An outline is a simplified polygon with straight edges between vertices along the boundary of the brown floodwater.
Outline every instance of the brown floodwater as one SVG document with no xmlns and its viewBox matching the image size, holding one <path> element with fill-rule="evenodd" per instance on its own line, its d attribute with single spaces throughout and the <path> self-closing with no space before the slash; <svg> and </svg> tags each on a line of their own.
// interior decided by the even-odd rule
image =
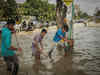
<svg viewBox="0 0 100 75">
<path fill-rule="evenodd" d="M 55 48 L 53 53 L 52 56 L 52 57 L 54 60 L 52 63 L 50 58 L 41 55 L 41 61 L 42 65 L 40 66 L 39 75 L 100 75 L 100 28 L 92 27 L 81 27 L 79 28 L 75 28 L 74 30 L 73 37 L 75 41 L 74 44 L 74 49 L 72 51 L 68 51 L 66 57 L 64 57 L 64 52 L 63 48 L 57 49 L 59 48 Z M 17 33 L 18 40 L 20 44 L 21 48 L 22 46 L 23 51 L 19 57 L 20 64 L 20 68 L 19 75 L 37 75 L 37 73 L 35 73 L 35 65 L 34 67 L 35 61 L 33 56 L 32 58 L 32 50 L 31 46 L 32 42 L 32 39 L 35 34 L 37 34 L 38 30 L 37 32 L 30 32 L 26 33 L 22 32 L 18 34 Z M 56 31 L 55 27 L 54 29 L 50 28 L 52 29 L 48 29 L 48 33 L 43 40 L 44 48 L 44 52 L 47 53 L 49 52 L 51 44 L 52 44 L 52 39 Z M 0 65 L 0 75 L 6 75 L 7 72 L 5 71 L 6 69 L 5 63 L 1 64 Z M 17 46 L 15 39 L 14 37 L 13 39 L 13 45 L 16 46 Z"/>
</svg>

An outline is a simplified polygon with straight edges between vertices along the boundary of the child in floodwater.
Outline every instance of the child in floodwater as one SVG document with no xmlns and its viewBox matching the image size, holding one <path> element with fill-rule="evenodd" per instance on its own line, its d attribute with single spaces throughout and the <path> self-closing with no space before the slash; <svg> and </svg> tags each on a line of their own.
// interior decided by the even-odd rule
<svg viewBox="0 0 100 75">
<path fill-rule="evenodd" d="M 32 56 L 35 56 L 35 61 L 37 65 L 36 66 L 39 66 L 40 63 L 40 54 L 42 53 L 43 49 L 42 39 L 43 39 L 47 32 L 47 30 L 46 29 L 42 29 L 41 33 L 35 35 L 33 39 L 32 46 Z M 40 67 L 37 67 L 37 72 L 38 70 L 38 68 Z M 39 46 L 40 43 L 40 48 Z"/>
<path fill-rule="evenodd" d="M 66 36 L 68 34 L 66 34 L 68 31 L 68 27 L 69 26 L 65 25 L 64 26 L 58 29 L 53 39 L 53 41 L 50 52 L 49 51 L 49 56 L 51 59 L 51 55 L 55 47 L 60 43 L 68 42 L 70 45 L 71 47 L 72 45 L 72 40 L 68 40 Z M 65 51 L 65 55 L 66 57 L 66 53 Z"/>
</svg>

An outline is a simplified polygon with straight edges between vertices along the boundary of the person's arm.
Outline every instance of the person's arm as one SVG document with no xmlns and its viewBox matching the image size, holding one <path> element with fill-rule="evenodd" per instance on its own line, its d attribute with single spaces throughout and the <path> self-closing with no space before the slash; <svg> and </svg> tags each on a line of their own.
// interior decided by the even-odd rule
<svg viewBox="0 0 100 75">
<path fill-rule="evenodd" d="M 39 37 L 40 36 L 36 35 L 33 40 L 34 42 L 34 44 L 38 51 L 40 51 L 39 44 L 38 39 L 39 41 Z"/>
<path fill-rule="evenodd" d="M 62 36 L 58 36 L 63 40 L 66 39 Z"/>
<path fill-rule="evenodd" d="M 56 32 L 56 36 L 57 34 L 63 41 L 64 39 L 64 37 L 60 34 L 62 34 L 62 30 L 61 29 L 57 29 L 59 30 Z"/>
<path fill-rule="evenodd" d="M 11 47 L 7 49 L 16 51 L 18 49 L 13 46 L 11 46 Z"/>
<path fill-rule="evenodd" d="M 41 53 L 46 56 L 47 56 L 49 55 L 43 52 L 43 48 L 42 39 L 39 43 L 38 40 L 39 42 L 39 36 L 37 36 L 39 35 L 35 36 L 34 41 L 34 45 L 40 53 Z M 39 46 L 40 43 L 41 49 Z"/>
<path fill-rule="evenodd" d="M 6 47 L 10 50 L 14 50 L 14 51 L 18 49 L 12 46 L 11 45 L 11 33 L 10 33 L 8 34 L 7 35 L 5 41 L 5 43 Z"/>
<path fill-rule="evenodd" d="M 41 40 L 40 43 L 42 50 L 43 48 L 43 44 Z"/>
<path fill-rule="evenodd" d="M 68 42 L 70 45 L 71 47 L 73 44 L 73 40 L 68 40 L 68 38 L 66 36 L 64 40 Z"/>
<path fill-rule="evenodd" d="M 48 57 L 48 54 L 43 52 L 43 47 L 44 49 L 42 41 L 40 41 L 41 48 L 40 51 L 44 56 Z"/>
<path fill-rule="evenodd" d="M 66 38 L 65 36 L 64 41 L 67 41 L 69 43 L 72 41 L 67 39 L 69 38 L 67 36 Z"/>
</svg>

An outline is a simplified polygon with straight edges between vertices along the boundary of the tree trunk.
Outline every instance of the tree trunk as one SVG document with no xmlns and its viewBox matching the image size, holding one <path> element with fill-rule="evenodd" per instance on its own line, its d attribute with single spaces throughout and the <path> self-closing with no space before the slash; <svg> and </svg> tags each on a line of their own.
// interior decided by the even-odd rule
<svg viewBox="0 0 100 75">
<path fill-rule="evenodd" d="M 66 17 L 67 7 L 68 6 L 65 6 L 63 1 L 61 0 L 56 0 L 57 5 L 56 6 L 56 20 L 58 27 L 58 28 L 63 26 L 64 22 L 64 18 Z"/>
</svg>

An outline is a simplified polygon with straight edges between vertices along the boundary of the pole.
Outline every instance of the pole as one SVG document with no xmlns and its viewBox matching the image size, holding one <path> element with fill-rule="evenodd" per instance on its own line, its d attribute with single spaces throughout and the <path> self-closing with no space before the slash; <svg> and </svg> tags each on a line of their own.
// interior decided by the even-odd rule
<svg viewBox="0 0 100 75">
<path fill-rule="evenodd" d="M 74 5 L 72 1 L 72 18 L 70 23 L 69 34 L 68 38 L 69 40 L 73 39 L 73 34 L 72 36 L 73 30 L 73 24 L 74 12 Z"/>
</svg>

